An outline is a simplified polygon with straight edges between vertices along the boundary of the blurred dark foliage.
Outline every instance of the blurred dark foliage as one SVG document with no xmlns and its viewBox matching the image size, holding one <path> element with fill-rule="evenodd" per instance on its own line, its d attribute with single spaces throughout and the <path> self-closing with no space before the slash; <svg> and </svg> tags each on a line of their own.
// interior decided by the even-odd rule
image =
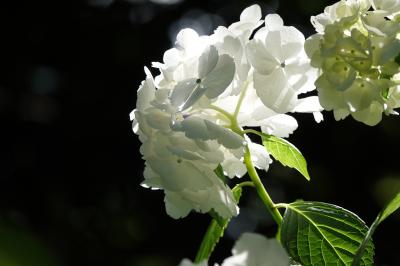
<svg viewBox="0 0 400 266">
<path fill-rule="evenodd" d="M 242 9 L 254 3 L 260 3 L 264 13 L 278 12 L 288 25 L 294 25 L 308 35 L 313 33 L 309 20 L 310 15 L 320 13 L 330 1 L 283 0 L 279 1 L 225 1 L 221 0 L 183 1 L 171 4 L 141 0 L 91 0 L 78 2 L 57 0 L 59 1 L 4 1 L 0 8 L 1 59 L 0 80 L 0 265 L 10 266 L 53 265 L 141 266 L 162 265 L 177 265 L 182 257 L 193 258 L 209 219 L 207 215 L 192 214 L 182 220 L 173 220 L 164 213 L 163 192 L 147 190 L 139 186 L 142 179 L 143 164 L 138 150 L 140 143 L 132 132 L 128 114 L 134 108 L 136 91 L 144 76 L 143 66 L 150 66 L 152 61 L 161 61 L 163 52 L 173 44 L 172 36 L 180 27 L 192 26 L 208 35 L 218 24 L 228 25 L 237 20 Z M 331 113 L 325 113 L 325 122 L 316 124 L 310 115 L 297 116 L 300 126 L 290 139 L 307 157 L 312 181 L 308 182 L 295 172 L 274 163 L 263 178 L 276 202 L 287 202 L 297 199 L 324 201 L 339 205 L 353 211 L 370 224 L 384 203 L 400 184 L 400 167 L 398 160 L 400 126 L 398 117 L 385 117 L 379 126 L 369 127 L 349 119 L 334 123 Z M 229 254 L 234 240 L 244 231 L 254 230 L 269 235 L 273 234 L 274 226 L 257 197 L 249 193 L 245 193 L 241 215 L 233 221 L 212 260 L 219 261 Z M 375 234 L 376 265 L 399 265 L 399 214 L 386 220 Z"/>
</svg>

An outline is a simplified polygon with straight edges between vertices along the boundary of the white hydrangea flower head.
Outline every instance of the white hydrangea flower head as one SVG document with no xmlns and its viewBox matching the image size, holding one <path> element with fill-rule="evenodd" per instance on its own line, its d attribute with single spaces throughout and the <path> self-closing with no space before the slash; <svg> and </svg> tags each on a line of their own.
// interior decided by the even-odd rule
<svg viewBox="0 0 400 266">
<path fill-rule="evenodd" d="M 287 138 L 297 127 L 297 121 L 285 112 L 311 112 L 320 120 L 319 113 L 322 109 L 316 96 L 299 99 L 298 95 L 313 89 L 313 74 L 303 48 L 304 38 L 295 28 L 283 26 L 282 20 L 276 15 L 267 16 L 265 26 L 250 40 L 252 34 L 262 23 L 260 6 L 254 5 L 244 9 L 239 20 L 228 27 L 220 27 L 210 36 L 199 36 L 193 29 L 183 29 L 178 33 L 175 47 L 166 51 L 162 63 L 154 62 L 152 66 L 159 70 L 161 74 L 154 78 L 146 67 L 146 78 L 138 89 L 136 109 L 131 113 L 133 128 L 142 143 L 140 151 L 145 162 L 143 186 L 164 191 L 167 214 L 175 218 L 185 217 L 192 211 L 204 213 L 214 210 L 223 218 L 229 218 L 238 214 L 239 210 L 230 187 L 216 174 L 215 169 L 221 166 L 225 175 L 230 178 L 241 177 L 247 172 L 243 159 L 245 147 L 249 149 L 255 167 L 267 171 L 272 161 L 265 147 L 252 142 L 241 130 L 246 127 L 259 127 L 264 133 Z M 271 54 L 258 60 L 250 47 L 255 47 L 266 55 L 270 49 Z M 259 81 L 268 75 L 269 83 L 281 84 L 283 86 L 263 86 Z M 266 39 L 273 42 L 273 47 L 266 47 Z M 288 68 L 281 70 L 283 61 Z"/>
<path fill-rule="evenodd" d="M 336 121 L 344 118 L 350 115 L 356 120 L 372 126 L 380 122 L 383 114 L 395 114 L 394 109 L 399 106 L 396 95 L 399 82 L 393 77 L 399 72 L 400 60 L 400 25 L 393 17 L 400 7 L 400 1 L 341 1 L 325 9 L 325 13 L 311 19 L 318 33 L 310 37 L 306 42 L 306 50 L 312 62 L 313 66 L 319 69 L 320 75 L 315 84 L 317 88 L 321 105 L 327 110 L 333 110 Z"/>
<path fill-rule="evenodd" d="M 167 213 L 174 218 L 184 217 L 192 210 L 205 213 L 213 209 L 223 217 L 228 218 L 238 214 L 238 208 L 231 191 L 213 171 L 224 159 L 224 155 L 219 149 L 219 142 L 230 147 L 239 148 L 243 141 L 232 144 L 226 137 L 224 129 L 213 124 L 215 130 L 208 136 L 202 136 L 196 140 L 185 136 L 185 132 L 175 130 L 170 126 L 173 119 L 175 108 L 169 101 L 165 89 L 156 89 L 152 75 L 146 69 L 147 75 L 146 79 L 139 88 L 136 108 L 131 115 L 135 132 L 143 143 L 140 150 L 146 162 L 146 168 L 144 172 L 145 180 L 141 183 L 145 186 L 164 190 Z M 233 142 L 237 141 L 236 135 L 230 132 L 234 137 Z M 188 129 L 188 133 L 193 132 Z"/>
</svg>

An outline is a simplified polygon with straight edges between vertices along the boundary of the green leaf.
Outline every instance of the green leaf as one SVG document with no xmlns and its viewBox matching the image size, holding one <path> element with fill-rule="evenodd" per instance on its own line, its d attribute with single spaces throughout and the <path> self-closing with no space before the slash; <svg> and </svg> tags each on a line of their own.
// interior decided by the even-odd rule
<svg viewBox="0 0 400 266">
<path fill-rule="evenodd" d="M 368 228 L 360 218 L 351 212 L 340 207 L 330 204 L 318 202 L 308 202 L 298 201 L 287 205 L 283 220 L 281 231 L 281 242 L 292 258 L 305 266 L 312 265 L 351 265 L 358 248 L 367 232 Z M 366 247 L 366 252 L 362 257 L 361 261 L 362 265 L 372 265 L 373 261 L 374 249 L 372 241 L 369 241 Z"/>
<path fill-rule="evenodd" d="M 308 180 L 310 180 L 310 177 L 308 173 L 307 167 L 307 163 L 305 159 L 301 153 L 294 145 L 287 141 L 281 138 L 276 137 L 271 135 L 263 135 L 263 144 L 271 155 L 277 160 L 281 162 L 285 166 L 289 167 L 294 168 L 298 171 Z"/>
<path fill-rule="evenodd" d="M 390 215 L 398 209 L 400 208 L 400 191 L 389 203 L 382 211 L 378 217 L 380 216 L 379 220 L 379 224 L 380 223 L 384 220 Z"/>
<path fill-rule="evenodd" d="M 195 259 L 195 263 L 200 263 L 208 259 L 211 255 L 220 238 L 222 237 L 226 228 L 229 223 L 230 219 L 224 219 L 215 212 L 210 212 L 210 215 L 214 215 L 211 213 L 214 213 L 217 217 L 213 218 L 205 234 L 201 243 Z M 238 204 L 242 193 L 242 188 L 240 185 L 236 185 L 232 190 L 235 200 Z"/>
<path fill-rule="evenodd" d="M 360 265 L 360 261 L 363 256 L 368 244 L 371 240 L 372 236 L 379 224 L 394 212 L 398 209 L 400 208 L 400 191 L 386 206 L 378 215 L 377 217 L 371 226 L 362 243 L 361 243 L 353 261 L 352 266 L 356 266 Z"/>
<path fill-rule="evenodd" d="M 225 185 L 226 183 L 227 180 L 225 175 L 224 174 L 223 168 L 222 168 L 221 164 L 218 164 L 217 168 L 214 171 L 215 174 L 222 180 Z"/>
</svg>

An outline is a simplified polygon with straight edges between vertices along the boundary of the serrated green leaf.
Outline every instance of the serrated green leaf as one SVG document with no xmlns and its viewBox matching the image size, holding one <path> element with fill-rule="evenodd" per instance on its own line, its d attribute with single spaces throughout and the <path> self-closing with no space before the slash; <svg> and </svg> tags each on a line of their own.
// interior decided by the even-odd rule
<svg viewBox="0 0 400 266">
<path fill-rule="evenodd" d="M 292 258 L 305 266 L 314 265 L 351 265 L 358 248 L 367 232 L 368 228 L 360 218 L 351 212 L 340 207 L 330 204 L 318 202 L 307 202 L 299 201 L 287 205 L 283 220 L 281 231 L 281 242 Z M 373 261 L 374 249 L 372 241 L 369 241 L 366 247 L 366 252 L 362 258 L 361 265 L 372 265 Z"/>
<path fill-rule="evenodd" d="M 389 203 L 382 211 L 380 215 L 379 222 L 380 223 L 384 220 L 390 215 L 398 209 L 400 208 L 400 191 Z"/>
<path fill-rule="evenodd" d="M 277 160 L 281 162 L 285 166 L 289 167 L 294 168 L 298 171 L 308 180 L 310 180 L 310 177 L 308 173 L 307 167 L 307 163 L 304 157 L 298 149 L 294 145 L 287 141 L 281 138 L 276 137 L 271 135 L 265 135 L 263 138 L 263 144 L 271 155 Z"/>
<path fill-rule="evenodd" d="M 371 240 L 372 236 L 376 229 L 378 225 L 390 215 L 398 209 L 400 208 L 400 191 L 386 206 L 378 215 L 377 217 L 371 226 L 363 241 L 360 245 L 355 256 L 353 261 L 352 266 L 356 266 L 360 265 L 360 261 L 362 257 L 363 256 L 368 244 Z"/>
<path fill-rule="evenodd" d="M 195 259 L 195 263 L 199 263 L 205 260 L 208 260 L 215 247 L 219 241 L 219 239 L 223 236 L 224 232 L 230 221 L 230 219 L 225 219 L 221 217 L 215 212 L 210 212 L 213 218 L 205 234 L 201 243 Z M 232 191 L 235 200 L 238 204 L 242 193 L 242 188 L 239 184 L 232 189 Z M 213 215 L 216 215 L 215 219 Z"/>
</svg>

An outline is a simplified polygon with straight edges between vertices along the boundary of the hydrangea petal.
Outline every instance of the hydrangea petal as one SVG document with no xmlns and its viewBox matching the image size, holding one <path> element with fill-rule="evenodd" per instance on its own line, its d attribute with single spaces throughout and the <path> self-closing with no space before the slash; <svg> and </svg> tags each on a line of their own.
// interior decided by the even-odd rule
<svg viewBox="0 0 400 266">
<path fill-rule="evenodd" d="M 177 107 L 182 107 L 188 100 L 190 96 L 198 86 L 198 85 L 195 78 L 192 78 L 181 81 L 175 86 L 170 95 L 170 99 L 172 104 Z"/>
<path fill-rule="evenodd" d="M 368 108 L 352 113 L 353 118 L 358 121 L 362 122 L 367 125 L 372 126 L 374 126 L 378 124 L 382 119 L 383 105 L 375 101 L 373 102 L 372 102 Z"/>
<path fill-rule="evenodd" d="M 205 176 L 203 172 L 198 169 L 194 164 L 189 161 L 181 160 L 177 156 L 175 160 L 171 155 L 172 158 L 151 158 L 147 161 L 153 170 L 161 176 L 162 185 L 164 189 L 172 191 L 180 191 L 185 189 L 194 190 L 198 190 L 205 189 L 212 185 L 209 179 Z"/>
<path fill-rule="evenodd" d="M 261 75 L 257 73 L 254 74 L 254 86 L 258 95 L 263 103 L 269 108 L 273 110 L 278 113 L 285 113 L 292 110 L 294 103 L 297 98 L 295 91 L 290 88 L 287 83 L 287 79 L 285 74 L 282 69 L 277 69 L 269 75 Z"/>
<path fill-rule="evenodd" d="M 166 211 L 168 215 L 175 219 L 177 219 L 185 217 L 189 214 L 192 208 L 191 204 L 188 201 L 181 197 L 179 193 L 170 192 L 166 191 L 165 197 L 164 202 L 165 200 Z"/>
<path fill-rule="evenodd" d="M 244 9 L 240 15 L 240 21 L 243 22 L 258 22 L 261 18 L 261 9 L 259 5 L 255 4 L 253 5 L 248 7 Z"/>
<path fill-rule="evenodd" d="M 154 98 L 155 96 L 155 87 L 153 78 L 150 72 L 146 66 L 145 68 L 146 78 L 141 84 L 137 92 L 137 98 L 136 109 L 140 111 L 142 111 L 151 106 L 150 103 Z"/>
<path fill-rule="evenodd" d="M 218 52 L 215 46 L 208 46 L 203 52 L 199 58 L 198 72 L 198 76 L 200 79 L 204 77 L 210 73 L 215 67 L 218 61 Z"/>
<path fill-rule="evenodd" d="M 284 24 L 282 18 L 277 14 L 268 14 L 265 18 L 265 24 L 266 28 L 270 31 L 276 31 L 280 30 L 283 26 Z"/>
<path fill-rule="evenodd" d="M 296 106 L 293 111 L 296 112 L 307 113 L 311 113 L 324 110 L 320 104 L 318 96 L 311 96 L 306 98 L 300 99 L 299 100 Z"/>
<path fill-rule="evenodd" d="M 228 86 L 232 82 L 235 72 L 235 64 L 232 58 L 228 55 L 220 55 L 218 62 L 214 69 L 206 76 L 202 82 L 202 86 L 206 89 L 205 94 L 210 99 L 218 97 Z"/>
<path fill-rule="evenodd" d="M 276 239 L 268 239 L 261 235 L 253 233 L 244 233 L 235 244 L 234 248 L 232 250 L 232 256 L 224 260 L 221 266 L 257 266 L 261 265 L 266 266 L 284 266 L 289 265 L 289 257 L 286 252 Z"/>
<path fill-rule="evenodd" d="M 246 51 L 248 59 L 252 66 L 261 74 L 267 75 L 271 73 L 279 66 L 280 62 L 273 56 L 269 53 L 268 49 L 266 49 L 264 45 L 261 41 L 254 39 L 246 46 Z"/>
<path fill-rule="evenodd" d="M 279 137 L 286 138 L 296 130 L 298 126 L 297 120 L 295 119 L 291 116 L 284 114 L 279 114 L 268 118 L 268 119 L 265 124 L 266 125 L 261 126 L 261 128 L 262 132 L 267 134 L 272 135 Z"/>
<path fill-rule="evenodd" d="M 175 124 L 173 128 L 175 130 L 184 132 L 186 137 L 193 139 L 210 140 L 215 140 L 219 143 L 230 149 L 236 149 L 242 147 L 244 141 L 242 137 L 228 129 L 227 129 L 208 120 L 193 116 L 190 116 L 182 121 Z"/>
<path fill-rule="evenodd" d="M 187 48 L 194 45 L 197 45 L 197 43 L 199 36 L 197 32 L 192 29 L 188 28 L 184 29 L 183 29 L 178 33 L 176 43 L 177 47 L 182 49 Z"/>
<path fill-rule="evenodd" d="M 255 167 L 259 168 L 257 169 L 262 169 L 266 171 L 268 170 L 269 166 L 272 162 L 272 160 L 269 155 L 265 147 L 256 143 L 254 143 L 249 140 L 248 141 L 248 147 L 250 151 L 252 161 Z"/>
<path fill-rule="evenodd" d="M 232 149 L 236 149 L 241 147 L 244 145 L 244 141 L 242 137 L 235 133 L 230 130 L 218 125 L 207 120 L 203 120 L 206 125 L 208 130 L 213 138 L 223 145 L 227 148 Z"/>
</svg>

